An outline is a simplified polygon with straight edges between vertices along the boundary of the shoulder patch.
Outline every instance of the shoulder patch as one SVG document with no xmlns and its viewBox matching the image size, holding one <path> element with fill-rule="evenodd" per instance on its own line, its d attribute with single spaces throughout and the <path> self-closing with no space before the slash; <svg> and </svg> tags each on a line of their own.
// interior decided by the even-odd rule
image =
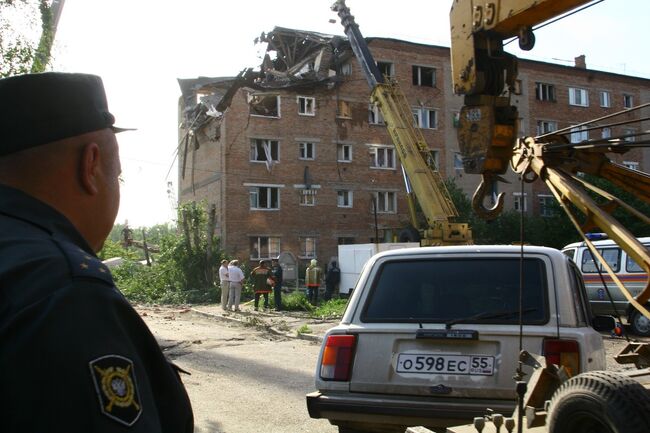
<svg viewBox="0 0 650 433">
<path fill-rule="evenodd" d="M 101 412 L 108 417 L 126 426 L 132 426 L 142 413 L 142 408 L 136 381 L 133 362 L 125 357 L 113 354 L 101 357 L 89 362 L 90 372 L 98 397 Z"/>
<path fill-rule="evenodd" d="M 114 284 L 111 273 L 107 266 L 102 263 L 98 258 L 90 254 L 78 246 L 68 242 L 58 242 L 69 264 L 73 277 L 83 277 L 96 278 L 104 281 L 112 285 Z"/>
</svg>

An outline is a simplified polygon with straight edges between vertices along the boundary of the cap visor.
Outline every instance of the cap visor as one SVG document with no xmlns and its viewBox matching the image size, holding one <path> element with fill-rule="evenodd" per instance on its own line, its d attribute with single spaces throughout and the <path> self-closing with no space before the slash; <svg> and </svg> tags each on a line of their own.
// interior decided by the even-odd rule
<svg viewBox="0 0 650 433">
<path fill-rule="evenodd" d="M 118 133 L 128 131 L 134 131 L 138 129 L 134 128 L 123 128 L 112 126 L 111 127 L 111 128 L 114 133 Z"/>
</svg>

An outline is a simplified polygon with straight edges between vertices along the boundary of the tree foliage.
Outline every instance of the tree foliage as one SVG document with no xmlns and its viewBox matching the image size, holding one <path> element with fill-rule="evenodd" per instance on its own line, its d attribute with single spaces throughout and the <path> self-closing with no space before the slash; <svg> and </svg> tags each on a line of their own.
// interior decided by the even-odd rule
<svg viewBox="0 0 650 433">
<path fill-rule="evenodd" d="M 219 289 L 210 278 L 218 264 L 225 256 L 219 249 L 219 243 L 207 223 L 208 219 L 205 211 L 200 203 L 190 203 L 178 207 L 178 225 L 174 227 L 166 224 L 154 226 L 146 230 L 147 242 L 151 245 L 155 244 L 161 252 L 154 255 L 153 267 L 144 266 L 138 263 L 142 256 L 140 251 L 131 247 L 124 249 L 120 243 L 125 225 L 116 223 L 99 257 L 104 259 L 115 253 L 128 258 L 124 263 L 112 270 L 117 285 L 131 302 L 189 303 L 212 302 L 218 299 Z M 142 240 L 142 228 L 133 230 L 133 239 Z M 210 244 L 214 250 L 209 254 Z"/>
<path fill-rule="evenodd" d="M 50 0 L 0 0 L 0 78 L 27 73 L 36 73 L 45 71 L 50 59 L 50 54 L 53 42 L 53 19 Z"/>
</svg>

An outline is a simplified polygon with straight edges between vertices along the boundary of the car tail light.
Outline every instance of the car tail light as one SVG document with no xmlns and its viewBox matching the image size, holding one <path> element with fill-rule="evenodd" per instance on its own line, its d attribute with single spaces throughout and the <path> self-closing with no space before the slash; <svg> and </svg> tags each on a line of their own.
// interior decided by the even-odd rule
<svg viewBox="0 0 650 433">
<path fill-rule="evenodd" d="M 356 342 L 356 336 L 352 335 L 330 335 L 327 339 L 323 352 L 320 373 L 321 378 L 325 380 L 348 381 L 350 377 L 352 364 Z"/>
<path fill-rule="evenodd" d="M 565 367 L 569 375 L 573 376 L 580 373 L 580 358 L 579 343 L 573 340 L 551 339 L 546 339 L 544 342 L 543 352 L 547 361 L 554 364 Z"/>
</svg>

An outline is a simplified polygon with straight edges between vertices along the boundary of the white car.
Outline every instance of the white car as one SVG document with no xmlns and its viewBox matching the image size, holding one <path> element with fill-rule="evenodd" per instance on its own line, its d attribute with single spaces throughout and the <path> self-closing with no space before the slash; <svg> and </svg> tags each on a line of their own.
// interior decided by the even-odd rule
<svg viewBox="0 0 650 433">
<path fill-rule="evenodd" d="M 339 427 L 339 432 L 403 432 L 407 426 L 441 427 L 467 422 L 491 409 L 498 413 L 511 414 L 515 404 L 515 377 L 520 349 L 545 356 L 554 363 L 565 365 L 571 374 L 592 370 L 606 369 L 602 337 L 591 325 L 591 315 L 580 273 L 573 262 L 558 250 L 541 247 L 525 247 L 522 254 L 519 246 L 460 246 L 400 249 L 375 255 L 365 266 L 340 324 L 326 333 L 317 364 L 315 378 L 316 391 L 307 395 L 308 412 L 312 418 L 325 418 Z M 520 345 L 520 310 L 523 332 Z"/>
</svg>

